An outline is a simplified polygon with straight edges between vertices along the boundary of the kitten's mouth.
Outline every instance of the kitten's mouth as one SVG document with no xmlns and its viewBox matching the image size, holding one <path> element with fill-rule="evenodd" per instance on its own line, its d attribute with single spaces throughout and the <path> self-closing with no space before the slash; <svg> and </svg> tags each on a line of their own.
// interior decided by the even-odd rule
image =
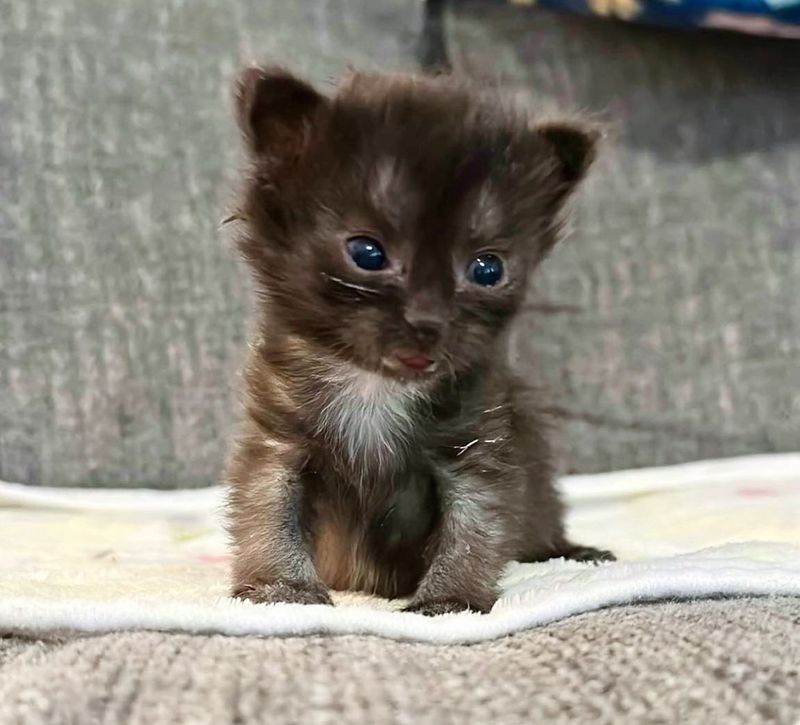
<svg viewBox="0 0 800 725">
<path fill-rule="evenodd" d="M 414 350 L 398 350 L 383 359 L 384 367 L 394 374 L 404 377 L 414 377 L 423 376 L 434 372 L 438 365 L 437 361 L 425 354 Z"/>
</svg>

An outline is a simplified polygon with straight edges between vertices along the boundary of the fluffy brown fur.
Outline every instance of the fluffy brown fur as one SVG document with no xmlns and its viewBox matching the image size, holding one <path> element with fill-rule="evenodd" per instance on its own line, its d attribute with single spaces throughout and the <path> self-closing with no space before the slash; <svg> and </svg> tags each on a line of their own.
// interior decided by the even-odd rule
<svg viewBox="0 0 800 725">
<path fill-rule="evenodd" d="M 256 602 L 330 603 L 328 589 L 360 589 L 388 597 L 413 596 L 410 609 L 430 614 L 467 608 L 487 612 L 495 600 L 498 577 L 508 560 L 541 560 L 556 556 L 590 559 L 611 557 L 608 553 L 573 545 L 565 537 L 546 430 L 535 393 L 508 368 L 507 332 L 532 272 L 556 241 L 561 208 L 593 159 L 596 134 L 570 122 L 538 124 L 496 94 L 450 78 L 353 74 L 328 97 L 281 69 L 250 68 L 238 83 L 237 112 L 251 162 L 237 218 L 242 225 L 239 247 L 253 274 L 257 291 L 258 324 L 245 373 L 245 420 L 228 465 L 229 527 L 234 549 L 233 592 Z M 366 234 L 386 252 L 386 267 L 370 272 L 357 266 L 347 252 L 348 240 Z M 476 284 L 465 275 L 472 258 L 490 252 L 506 265 L 503 280 L 490 288 Z M 409 354 L 424 366 L 406 364 Z"/>
</svg>

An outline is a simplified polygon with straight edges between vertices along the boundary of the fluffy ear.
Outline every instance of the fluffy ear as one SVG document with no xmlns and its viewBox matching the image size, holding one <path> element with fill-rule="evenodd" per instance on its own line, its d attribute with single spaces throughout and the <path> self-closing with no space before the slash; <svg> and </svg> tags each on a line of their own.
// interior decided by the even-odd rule
<svg viewBox="0 0 800 725">
<path fill-rule="evenodd" d="M 568 122 L 552 122 L 538 127 L 536 131 L 547 143 L 554 153 L 557 161 L 557 174 L 562 185 L 561 190 L 561 198 L 565 198 L 585 175 L 596 155 L 596 146 L 601 134 L 595 129 Z"/>
<path fill-rule="evenodd" d="M 243 133 L 249 149 L 254 156 L 266 159 L 275 169 L 291 164 L 300 158 L 310 142 L 315 125 L 329 101 L 308 84 L 280 68 L 250 67 L 243 71 L 239 78 L 236 89 L 236 107 L 238 124 Z"/>
</svg>

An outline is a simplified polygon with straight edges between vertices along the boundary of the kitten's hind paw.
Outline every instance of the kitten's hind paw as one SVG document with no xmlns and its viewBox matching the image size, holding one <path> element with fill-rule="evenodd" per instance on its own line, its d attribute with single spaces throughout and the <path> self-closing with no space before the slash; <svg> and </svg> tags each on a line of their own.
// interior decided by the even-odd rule
<svg viewBox="0 0 800 725">
<path fill-rule="evenodd" d="M 478 608 L 473 604 L 458 600 L 434 600 L 430 601 L 414 601 L 401 611 L 422 614 L 426 616 L 434 616 L 469 611 L 480 613 L 487 613 L 491 608 L 491 606 Z"/>
<path fill-rule="evenodd" d="M 570 545 L 557 554 L 567 559 L 582 562 L 590 562 L 596 564 L 601 562 L 616 561 L 615 555 L 609 551 L 587 546 L 575 545 Z"/>
<path fill-rule="evenodd" d="M 276 581 L 272 583 L 265 583 L 245 584 L 235 587 L 232 596 L 236 598 L 249 601 L 256 604 L 293 603 L 304 604 L 316 604 L 333 605 L 333 601 L 324 586 L 305 582 Z"/>
</svg>

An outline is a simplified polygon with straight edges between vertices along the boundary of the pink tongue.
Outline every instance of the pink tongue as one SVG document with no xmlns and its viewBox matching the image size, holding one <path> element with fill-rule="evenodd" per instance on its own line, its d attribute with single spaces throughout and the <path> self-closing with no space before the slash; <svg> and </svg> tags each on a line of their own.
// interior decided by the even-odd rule
<svg viewBox="0 0 800 725">
<path fill-rule="evenodd" d="M 433 361 L 432 359 L 422 354 L 414 353 L 397 353 L 396 356 L 399 361 L 408 368 L 415 370 L 423 370 L 429 367 Z"/>
</svg>

